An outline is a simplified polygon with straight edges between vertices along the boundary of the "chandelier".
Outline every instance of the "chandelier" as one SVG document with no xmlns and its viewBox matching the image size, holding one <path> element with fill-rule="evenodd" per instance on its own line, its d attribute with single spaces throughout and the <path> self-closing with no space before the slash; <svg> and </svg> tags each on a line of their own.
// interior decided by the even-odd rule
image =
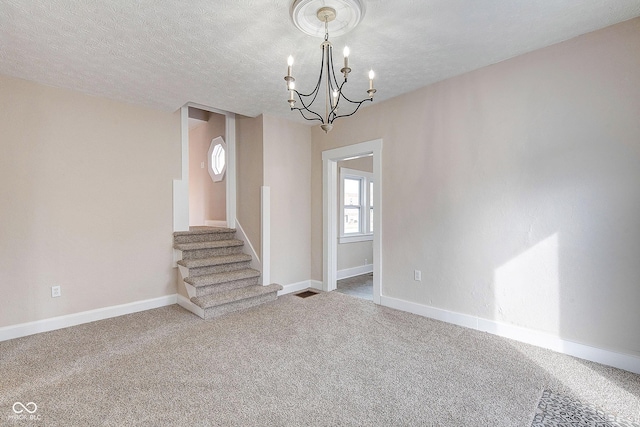
<svg viewBox="0 0 640 427">
<path fill-rule="evenodd" d="M 349 49 L 346 45 L 343 52 L 344 58 L 343 67 L 339 70 L 344 79 L 339 83 L 334 69 L 332 44 L 329 40 L 329 23 L 337 19 L 337 9 L 346 16 L 346 20 L 338 21 L 338 33 L 343 34 L 353 28 L 360 20 L 365 10 L 360 0 L 298 0 L 294 2 L 291 13 L 293 20 L 297 27 L 308 34 L 317 35 L 318 29 L 324 27 L 324 40 L 321 45 L 322 51 L 322 58 L 319 76 L 315 88 L 309 93 L 303 93 L 297 90 L 295 79 L 292 74 L 293 57 L 289 55 L 287 63 L 287 75 L 284 77 L 289 95 L 288 102 L 292 111 L 297 109 L 304 119 L 311 121 L 319 121 L 323 130 L 327 133 L 333 128 L 333 123 L 336 119 L 350 116 L 355 114 L 363 103 L 372 101 L 376 90 L 373 86 L 374 70 L 369 71 L 369 87 L 367 91 L 368 97 L 358 101 L 351 100 L 342 92 L 352 70 L 349 66 Z M 311 17 L 316 6 L 315 15 L 318 21 L 312 22 Z M 324 106 L 321 104 L 324 97 Z"/>
</svg>

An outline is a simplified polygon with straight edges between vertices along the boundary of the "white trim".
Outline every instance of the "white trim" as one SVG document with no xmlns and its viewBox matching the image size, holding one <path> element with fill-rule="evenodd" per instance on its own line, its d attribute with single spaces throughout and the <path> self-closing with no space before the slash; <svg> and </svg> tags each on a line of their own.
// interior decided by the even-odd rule
<svg viewBox="0 0 640 427">
<path fill-rule="evenodd" d="M 101 320 L 175 304 L 177 300 L 176 294 L 172 294 L 156 298 L 107 307 L 40 320 L 31 322 L 8 326 L 0 328 L 0 341 L 2 341 L 55 330 Z"/>
<path fill-rule="evenodd" d="M 373 239 L 374 234 L 372 233 L 370 234 L 362 234 L 347 236 L 340 236 L 339 239 L 339 243 L 341 244 L 345 244 L 358 242 L 365 241 L 372 241 Z"/>
<path fill-rule="evenodd" d="M 193 303 L 187 298 L 182 295 L 178 294 L 177 295 L 177 304 L 189 311 L 200 317 L 204 319 L 204 309 L 198 306 Z"/>
<path fill-rule="evenodd" d="M 228 225 L 227 221 L 223 220 L 205 220 L 204 223 L 205 226 L 226 228 L 228 227 L 227 223 Z"/>
<path fill-rule="evenodd" d="M 256 252 L 252 244 L 238 220 L 236 218 L 236 235 L 238 239 L 244 241 L 245 247 L 249 249 L 252 259 L 250 264 L 251 268 L 260 271 L 262 274 L 262 265 L 261 261 Z"/>
<path fill-rule="evenodd" d="M 261 186 L 261 244 L 262 266 L 262 285 L 265 286 L 270 284 L 270 235 L 270 187 L 266 186 Z"/>
<path fill-rule="evenodd" d="M 235 114 L 227 112 L 225 114 L 225 127 L 227 150 L 227 156 L 226 191 L 226 213 L 227 227 L 236 229 L 235 224 L 237 214 L 236 207 L 236 133 Z"/>
<path fill-rule="evenodd" d="M 188 185 L 188 181 L 180 180 L 173 180 L 173 231 L 189 231 L 189 208 Z"/>
<path fill-rule="evenodd" d="M 323 247 L 324 251 L 323 262 L 323 290 L 329 292 L 337 288 L 336 281 L 337 259 L 337 245 L 336 241 L 339 234 L 337 223 L 337 187 L 338 183 L 337 170 L 337 161 L 330 159 L 325 159 L 325 152 L 323 152 Z"/>
<path fill-rule="evenodd" d="M 310 288 L 316 289 L 318 290 L 322 290 L 322 282 L 313 280 L 306 280 L 300 282 L 284 285 L 282 290 L 278 291 L 277 295 L 279 296 L 304 290 Z"/>
<path fill-rule="evenodd" d="M 372 273 L 373 271 L 373 264 L 367 264 L 360 266 L 354 267 L 341 270 L 338 270 L 336 276 L 337 280 L 353 277 L 365 274 Z"/>
<path fill-rule="evenodd" d="M 189 230 L 189 193 L 188 182 L 189 174 L 188 168 L 189 148 L 188 125 L 188 108 L 186 105 L 180 108 L 181 126 L 181 178 L 173 181 L 173 231 L 185 231 Z"/>
<path fill-rule="evenodd" d="M 314 280 L 309 280 L 310 287 L 316 289 L 321 290 L 323 289 L 323 285 L 322 281 Z"/>
<path fill-rule="evenodd" d="M 384 306 L 416 314 L 441 321 L 511 339 L 587 360 L 626 370 L 640 375 L 640 358 L 635 356 L 616 352 L 566 340 L 554 335 L 530 329 L 442 309 L 394 298 L 382 296 L 380 303 Z"/>
<path fill-rule="evenodd" d="M 374 208 L 373 265 L 374 276 L 373 281 L 373 301 L 377 304 L 381 303 L 382 254 L 381 245 L 383 231 L 382 226 L 382 153 L 383 139 L 374 140 L 323 151 L 322 155 L 323 165 L 323 270 L 323 290 L 327 291 L 336 290 L 336 284 L 338 229 L 337 217 L 338 211 L 337 162 L 346 159 L 369 155 L 373 155 L 373 176 L 374 186 L 373 195 L 375 203 Z"/>
</svg>

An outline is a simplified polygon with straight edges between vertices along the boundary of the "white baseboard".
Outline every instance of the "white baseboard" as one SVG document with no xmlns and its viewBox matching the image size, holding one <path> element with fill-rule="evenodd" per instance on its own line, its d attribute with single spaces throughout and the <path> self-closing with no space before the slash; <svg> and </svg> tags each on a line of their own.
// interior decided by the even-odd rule
<svg viewBox="0 0 640 427">
<path fill-rule="evenodd" d="M 295 292 L 301 291 L 305 289 L 312 288 L 322 290 L 322 282 L 317 281 L 313 280 L 307 280 L 287 285 L 283 285 L 283 289 L 276 294 L 279 296 Z"/>
<path fill-rule="evenodd" d="M 313 280 L 309 280 L 310 287 L 319 290 L 323 290 L 323 285 L 322 281 Z"/>
<path fill-rule="evenodd" d="M 51 331 L 77 325 L 105 319 L 138 312 L 161 307 L 176 304 L 177 300 L 176 294 L 156 298 L 102 308 L 56 317 L 20 324 L 8 326 L 0 328 L 0 341 L 22 337 L 38 333 Z"/>
<path fill-rule="evenodd" d="M 413 313 L 426 317 L 469 328 L 545 348 L 561 353 L 640 374 L 640 357 L 625 354 L 581 344 L 566 340 L 554 335 L 530 329 L 472 316 L 385 296 L 381 296 L 381 305 L 392 308 Z"/>
<path fill-rule="evenodd" d="M 364 265 L 336 271 L 336 279 L 339 280 L 352 277 L 370 273 L 374 272 L 373 271 L 373 264 L 368 264 Z"/>
<path fill-rule="evenodd" d="M 183 295 L 177 294 L 177 304 L 189 311 L 193 313 L 202 318 L 204 318 L 204 310 L 200 307 L 191 302 L 188 298 L 184 297 Z"/>
</svg>

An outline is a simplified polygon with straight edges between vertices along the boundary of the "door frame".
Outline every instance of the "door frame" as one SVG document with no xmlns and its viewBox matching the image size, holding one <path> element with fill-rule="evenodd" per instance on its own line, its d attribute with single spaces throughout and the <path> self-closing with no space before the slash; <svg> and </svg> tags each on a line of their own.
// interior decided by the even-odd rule
<svg viewBox="0 0 640 427">
<path fill-rule="evenodd" d="M 328 150 L 322 151 L 323 172 L 323 290 L 328 292 L 336 289 L 338 229 L 338 172 L 337 163 L 345 159 L 367 155 L 373 155 L 374 202 L 373 269 L 373 301 L 377 304 L 381 304 L 382 288 L 381 284 L 382 272 L 382 253 L 381 249 L 382 227 L 382 138 L 370 141 L 364 142 Z"/>
<path fill-rule="evenodd" d="M 190 102 L 181 107 L 180 111 L 181 127 L 181 179 L 173 181 L 173 231 L 189 231 L 189 140 L 188 117 L 188 108 L 191 107 L 225 116 L 225 141 L 227 145 L 226 188 L 226 220 L 228 228 L 235 228 L 236 224 L 236 137 L 235 114 L 230 112 Z"/>
</svg>

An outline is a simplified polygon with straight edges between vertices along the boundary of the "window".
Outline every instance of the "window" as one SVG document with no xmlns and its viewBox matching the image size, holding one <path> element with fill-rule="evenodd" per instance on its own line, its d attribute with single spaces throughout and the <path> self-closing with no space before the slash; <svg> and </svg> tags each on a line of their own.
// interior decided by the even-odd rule
<svg viewBox="0 0 640 427">
<path fill-rule="evenodd" d="M 225 164 L 225 151 L 221 144 L 217 144 L 214 148 L 211 158 L 212 168 L 215 174 L 219 175 L 223 173 Z"/>
<path fill-rule="evenodd" d="M 212 140 L 210 146 L 208 153 L 208 170 L 211 177 L 214 182 L 222 181 L 226 170 L 226 144 L 222 138 L 223 137 L 217 137 Z"/>
<path fill-rule="evenodd" d="M 344 168 L 340 168 L 340 243 L 360 241 L 373 239 L 373 216 L 374 208 L 372 195 L 373 191 L 372 173 Z"/>
</svg>

